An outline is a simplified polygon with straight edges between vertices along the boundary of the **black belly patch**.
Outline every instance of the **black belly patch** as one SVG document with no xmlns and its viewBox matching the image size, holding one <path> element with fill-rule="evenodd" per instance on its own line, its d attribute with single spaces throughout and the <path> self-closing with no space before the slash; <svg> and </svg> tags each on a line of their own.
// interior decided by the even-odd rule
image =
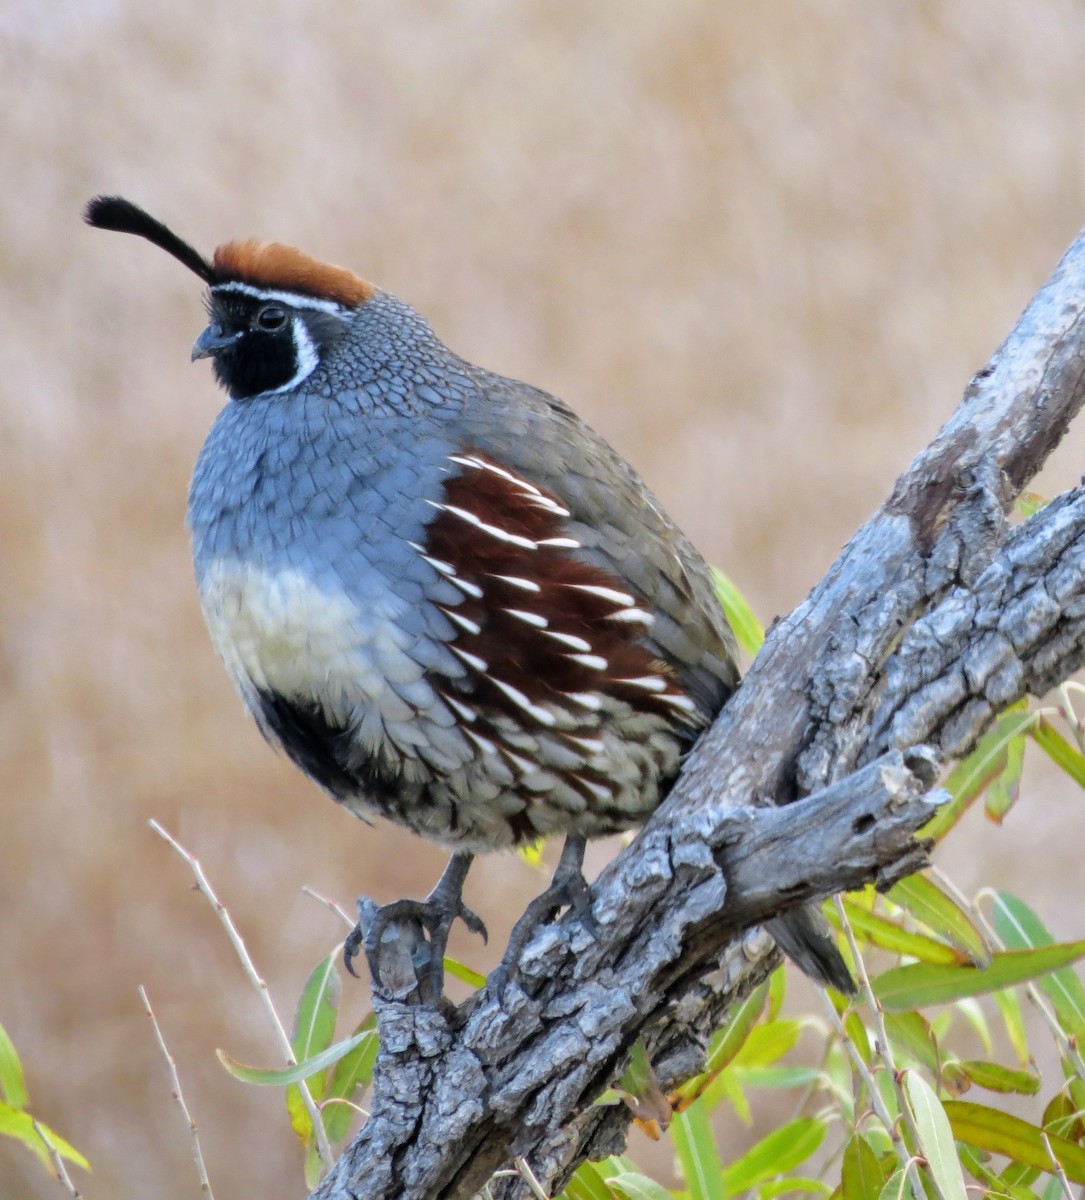
<svg viewBox="0 0 1085 1200">
<path fill-rule="evenodd" d="M 286 753 L 299 768 L 338 799 L 360 796 L 385 811 L 393 807 L 401 788 L 400 774 L 371 760 L 360 762 L 347 728 L 330 723 L 319 705 L 286 698 L 274 692 L 259 691 L 260 724 L 269 737 L 280 744 Z"/>
</svg>

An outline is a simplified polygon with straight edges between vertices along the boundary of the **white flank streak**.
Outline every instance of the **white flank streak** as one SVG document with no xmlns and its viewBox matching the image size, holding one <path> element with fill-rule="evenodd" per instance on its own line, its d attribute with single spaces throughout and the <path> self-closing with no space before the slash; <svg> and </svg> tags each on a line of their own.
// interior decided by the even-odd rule
<svg viewBox="0 0 1085 1200">
<path fill-rule="evenodd" d="M 648 676 L 644 677 L 636 677 L 617 680 L 614 682 L 640 688 L 655 693 L 666 691 L 667 683 L 659 676 Z"/>
<path fill-rule="evenodd" d="M 662 698 L 667 703 L 674 707 L 687 712 L 693 713 L 697 712 L 696 706 L 687 696 L 676 694 L 668 694 Z"/>
<path fill-rule="evenodd" d="M 612 789 L 604 785 L 585 779 L 581 776 L 575 774 L 574 778 L 599 800 L 606 801 L 613 799 L 613 794 Z"/>
<path fill-rule="evenodd" d="M 481 599 L 483 595 L 483 590 L 476 585 L 460 578 L 456 575 L 452 575 L 448 577 L 451 583 L 462 591 L 468 596 L 477 599 Z"/>
<path fill-rule="evenodd" d="M 447 705 L 463 720 L 470 722 L 474 722 L 478 717 L 477 711 L 446 694 L 441 695 Z"/>
<path fill-rule="evenodd" d="M 497 754 L 498 748 L 494 742 L 476 733 L 470 729 L 463 730 L 469 738 L 485 753 L 490 754 Z"/>
<path fill-rule="evenodd" d="M 557 537 L 553 538 L 545 539 L 539 541 L 538 545 L 555 548 L 576 548 L 580 547 L 581 543 L 575 539 L 567 537 Z"/>
<path fill-rule="evenodd" d="M 421 558 L 441 574 L 445 576 L 457 587 L 469 596 L 478 599 L 482 597 L 483 593 L 481 588 L 474 584 L 459 578 L 454 566 L 444 561 L 422 553 L 422 548 L 415 543 L 411 542 L 411 546 L 420 552 Z"/>
<path fill-rule="evenodd" d="M 485 673 L 488 669 L 488 663 L 478 656 L 452 645 L 449 647 L 464 663 L 480 673 Z"/>
<path fill-rule="evenodd" d="M 575 661 L 588 668 L 600 671 L 605 671 L 608 666 L 608 660 L 598 655 L 590 654 L 573 654 L 568 656 Z"/>
<path fill-rule="evenodd" d="M 644 610 L 637 608 L 628 608 L 609 615 L 606 619 L 614 621 L 619 621 L 629 623 L 638 623 L 650 627 L 654 622 L 654 615 Z"/>
<path fill-rule="evenodd" d="M 572 743 L 580 747 L 590 754 L 602 754 L 605 750 L 605 743 L 600 739 L 590 738 L 567 735 L 567 740 Z"/>
<path fill-rule="evenodd" d="M 422 558 L 426 562 L 440 573 L 450 577 L 456 575 L 455 568 L 449 563 L 426 554 L 423 547 L 417 543 L 413 542 L 407 543 L 419 553 Z"/>
<path fill-rule="evenodd" d="M 575 650 L 583 652 L 590 652 L 592 648 L 590 643 L 579 636 L 548 630 L 546 635 Z"/>
<path fill-rule="evenodd" d="M 519 771 L 523 775 L 531 774 L 537 770 L 537 765 L 530 760 L 519 755 L 510 750 L 506 746 L 500 747 L 501 752 Z"/>
<path fill-rule="evenodd" d="M 602 586 L 583 584 L 570 584 L 573 588 L 609 601 L 624 608 L 635 607 L 636 601 L 632 595 Z"/>
<path fill-rule="evenodd" d="M 434 507 L 458 517 L 479 530 L 502 541 L 512 544 L 524 549 L 534 550 L 538 548 L 538 543 L 526 538 L 501 529 L 485 522 L 475 514 L 457 506 L 427 501 Z"/>
<path fill-rule="evenodd" d="M 513 587 L 530 592 L 539 593 L 541 589 L 540 585 L 532 580 L 520 577 L 501 575 L 494 575 L 493 577 Z"/>
<path fill-rule="evenodd" d="M 473 635 L 477 635 L 481 633 L 481 626 L 476 622 L 461 614 L 456 609 L 441 608 L 441 611 L 452 621 L 467 632 Z"/>
<path fill-rule="evenodd" d="M 520 489 L 523 494 L 531 498 L 537 506 L 555 515 L 566 517 L 572 516 L 570 511 L 551 498 L 543 494 L 541 490 L 527 480 L 494 463 L 472 456 L 454 454 L 449 456 L 450 461 L 466 467 L 488 471 L 500 477 Z"/>
<path fill-rule="evenodd" d="M 509 608 L 506 608 L 504 611 L 523 622 L 534 627 L 541 629 L 546 629 L 549 623 L 545 617 L 528 611 Z"/>
<path fill-rule="evenodd" d="M 595 694 L 589 693 L 564 693 L 570 700 L 584 708 L 593 711 L 597 711 L 601 710 L 603 702 L 601 697 Z"/>
<path fill-rule="evenodd" d="M 571 512 L 558 503 L 542 495 L 533 498 L 535 506 L 560 517 L 567 518 L 571 516 Z"/>
<path fill-rule="evenodd" d="M 522 691 L 492 676 L 487 676 L 508 698 L 542 724 L 552 726 L 557 722 L 553 714 L 537 705 L 533 704 Z"/>
</svg>

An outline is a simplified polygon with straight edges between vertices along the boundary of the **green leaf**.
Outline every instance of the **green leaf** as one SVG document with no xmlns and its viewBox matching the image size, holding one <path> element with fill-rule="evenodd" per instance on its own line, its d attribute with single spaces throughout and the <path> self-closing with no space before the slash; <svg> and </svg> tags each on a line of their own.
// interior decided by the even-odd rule
<svg viewBox="0 0 1085 1200">
<path fill-rule="evenodd" d="M 977 1148 L 1008 1157 L 1014 1162 L 1051 1172 L 1052 1163 L 1044 1142 L 1044 1131 L 1022 1119 L 986 1106 L 960 1101 L 948 1101 L 943 1105 L 955 1138 Z M 1085 1150 L 1073 1143 L 1052 1133 L 1046 1133 L 1052 1151 L 1071 1182 L 1085 1183 Z"/>
<path fill-rule="evenodd" d="M 941 839 L 958 821 L 980 794 L 1010 766 L 1008 748 L 1013 741 L 1025 734 L 1038 719 L 1038 715 L 1028 710 L 1027 701 L 1023 700 L 1014 704 L 1000 715 L 972 752 L 954 766 L 945 779 L 944 785 L 952 797 L 950 803 L 943 806 L 920 832 L 920 836 Z"/>
<path fill-rule="evenodd" d="M 674 1200 L 673 1195 L 657 1182 L 637 1172 L 627 1172 L 610 1177 L 607 1182 L 612 1191 L 629 1200 Z"/>
<path fill-rule="evenodd" d="M 219 1059 L 230 1074 L 243 1082 L 260 1085 L 281 1086 L 299 1082 L 337 1062 L 367 1039 L 377 1039 L 376 1030 L 363 1030 L 349 1038 L 334 1044 L 316 1056 L 297 1064 L 280 1069 L 264 1069 L 251 1067 L 239 1061 L 220 1049 L 216 1052 Z"/>
<path fill-rule="evenodd" d="M 916 958 L 921 961 L 948 964 L 959 964 L 966 956 L 948 944 L 925 935 L 906 930 L 894 921 L 869 911 L 845 897 L 843 902 L 845 913 L 854 932 L 865 941 L 897 954 Z M 839 928 L 839 917 L 834 922 Z"/>
<path fill-rule="evenodd" d="M 1015 992 L 1009 989 L 1000 989 L 992 993 L 992 997 L 1000 1011 L 1006 1031 L 1019 1063 L 1023 1068 L 1029 1064 L 1030 1056 L 1019 998 Z"/>
<path fill-rule="evenodd" d="M 764 641 L 764 630 L 745 598 L 728 576 L 713 566 L 712 571 L 718 597 L 737 640 L 742 649 L 752 656 L 756 655 Z"/>
<path fill-rule="evenodd" d="M 821 1073 L 817 1068 L 800 1066 L 790 1067 L 773 1066 L 763 1067 L 758 1066 L 748 1067 L 736 1064 L 733 1069 L 737 1080 L 745 1087 L 776 1088 L 786 1088 L 803 1087 L 815 1082 L 819 1079 Z"/>
<path fill-rule="evenodd" d="M 1010 738 L 1005 745 L 1005 764 L 1003 770 L 995 776 L 988 787 L 985 800 L 985 814 L 997 824 L 1001 823 L 1018 798 L 1024 762 L 1025 744 L 1025 736 L 1020 734 Z"/>
<path fill-rule="evenodd" d="M 1021 493 L 1014 502 L 1014 512 L 1026 519 L 1034 515 L 1049 503 L 1049 499 L 1031 490 L 1026 490 Z"/>
<path fill-rule="evenodd" d="M 336 1063 L 331 1080 L 326 1090 L 322 1112 L 328 1138 L 333 1143 L 342 1140 L 345 1136 L 355 1113 L 349 1102 L 357 1091 L 366 1087 L 371 1082 L 373 1069 L 379 1048 L 379 1036 L 376 1031 L 376 1015 L 371 1013 L 359 1024 L 354 1036 L 370 1033 L 374 1035 L 362 1040 Z M 342 1102 L 332 1104 L 333 1100 Z"/>
<path fill-rule="evenodd" d="M 827 1197 L 833 1195 L 833 1189 L 828 1185 L 817 1179 L 799 1176 L 789 1176 L 786 1178 L 762 1184 L 758 1191 L 759 1200 L 772 1200 L 776 1197 L 784 1195 L 789 1196 L 796 1194 L 811 1194 L 823 1197 Z"/>
<path fill-rule="evenodd" d="M 723 1169 L 715 1142 L 706 1105 L 700 1102 L 675 1115 L 671 1127 L 671 1134 L 681 1171 L 687 1186 L 690 1200 L 725 1200 L 727 1193 L 723 1181 Z M 613 1179 L 610 1186 L 616 1186 Z"/>
<path fill-rule="evenodd" d="M 879 1200 L 910 1200 L 911 1194 L 911 1187 L 908 1181 L 908 1173 L 911 1168 L 911 1165 L 896 1170 L 886 1183 L 879 1195 Z"/>
<path fill-rule="evenodd" d="M 306 1186 L 310 1191 L 314 1190 L 319 1182 L 324 1172 L 324 1165 L 321 1159 L 319 1149 L 314 1139 L 306 1147 L 304 1170 L 304 1175 Z"/>
<path fill-rule="evenodd" d="M 767 1066 L 775 1063 L 795 1046 L 806 1022 L 799 1019 L 790 1018 L 777 1020 L 770 1023 L 758 1026 L 751 1030 L 749 1034 L 734 1060 L 744 1066 Z"/>
<path fill-rule="evenodd" d="M 747 1191 L 768 1180 L 791 1171 L 816 1151 L 824 1140 L 825 1124 L 815 1117 L 806 1117 L 791 1122 L 775 1130 L 757 1143 L 740 1158 L 731 1164 L 724 1172 L 725 1188 L 724 1195 L 736 1195 Z"/>
<path fill-rule="evenodd" d="M 444 968 L 447 973 L 478 990 L 486 984 L 486 977 L 480 973 L 446 954 L 443 961 Z"/>
<path fill-rule="evenodd" d="M 956 1002 L 954 1007 L 970 1024 L 982 1044 L 984 1049 L 989 1055 L 994 1053 L 992 1037 L 986 1015 L 978 1001 L 973 998 L 964 998 Z"/>
<path fill-rule="evenodd" d="M 614 1194 L 596 1163 L 586 1161 L 578 1168 L 557 1200 L 613 1200 Z M 667 1200 L 673 1199 L 664 1191 Z"/>
<path fill-rule="evenodd" d="M 939 1055 L 933 1032 L 928 1022 L 917 1012 L 906 1011 L 899 1013 L 885 1013 L 885 1020 L 887 1033 L 895 1049 L 901 1050 L 917 1063 L 935 1075 L 939 1068 Z"/>
<path fill-rule="evenodd" d="M 1038 1093 L 1041 1081 L 1039 1076 L 1028 1071 L 1016 1070 L 994 1063 L 976 1060 L 967 1060 L 956 1063 L 957 1068 L 961 1071 L 977 1086 L 996 1092 L 1034 1095 Z"/>
<path fill-rule="evenodd" d="M 0 1023 L 0 1094 L 10 1107 L 17 1110 L 25 1109 L 29 1103 L 22 1066 L 14 1046 L 4 1027 Z"/>
<path fill-rule="evenodd" d="M 841 1200 L 866 1200 L 879 1194 L 889 1175 L 889 1166 L 884 1164 L 874 1150 L 862 1135 L 854 1134 L 845 1146 L 842 1163 L 841 1184 Z"/>
<path fill-rule="evenodd" d="M 292 1046 L 295 1058 L 300 1062 L 311 1059 L 331 1045 L 333 1040 L 342 984 L 337 969 L 338 950 L 332 952 L 313 969 L 302 990 L 295 1014 Z M 313 1079 L 309 1086 L 314 1099 L 319 1101 L 323 1093 L 323 1079 Z"/>
<path fill-rule="evenodd" d="M 724 1027 L 713 1036 L 705 1070 L 701 1075 L 689 1081 L 679 1089 L 677 1107 L 681 1109 L 683 1100 L 688 1102 L 700 1094 L 708 1081 L 718 1074 L 735 1058 L 762 1013 L 769 990 L 767 981 L 758 987 L 731 1012 Z"/>
<path fill-rule="evenodd" d="M 957 1146 L 961 1164 L 976 1180 L 988 1184 L 991 1190 L 986 1193 L 984 1200 L 998 1200 L 1005 1196 L 1011 1200 L 1035 1200 L 1035 1195 L 1030 1189 L 1018 1187 L 1008 1183 L 986 1167 L 975 1150 L 962 1142 L 957 1142 Z"/>
<path fill-rule="evenodd" d="M 1034 950 L 1001 952 L 993 957 L 990 965 L 982 970 L 968 966 L 951 967 L 932 964 L 915 964 L 891 969 L 873 980 L 874 993 L 886 1010 L 899 1011 L 958 1000 L 962 997 L 980 995 L 1001 988 L 1033 979 L 1073 962 L 1085 955 L 1085 941 L 1050 946 Z"/>
<path fill-rule="evenodd" d="M 341 982 L 337 968 L 338 951 L 332 951 L 310 974 L 302 990 L 295 1013 L 292 1045 L 294 1056 L 299 1062 L 308 1061 L 328 1047 L 333 1040 L 341 988 Z M 296 1082 L 286 1088 L 285 1103 L 293 1130 L 305 1146 L 312 1135 L 312 1122 Z M 319 1103 L 323 1096 L 326 1081 L 322 1072 L 305 1077 L 312 1099 Z"/>
<path fill-rule="evenodd" d="M 1064 737 L 1056 729 L 1045 717 L 1040 717 L 1036 725 L 1031 731 L 1032 738 L 1065 773 L 1081 787 L 1085 787 L 1085 756 Z"/>
<path fill-rule="evenodd" d="M 17 1109 L 6 1103 L 0 1101 L 0 1136 L 7 1136 L 27 1146 L 51 1173 L 53 1169 L 48 1148 L 34 1127 L 36 1119 L 24 1109 Z M 68 1142 L 39 1120 L 38 1125 L 60 1155 L 89 1171 L 90 1165 L 86 1158 Z"/>
<path fill-rule="evenodd" d="M 961 950 L 974 965 L 983 966 L 989 961 L 990 951 L 971 917 L 954 899 L 943 892 L 931 878 L 923 874 L 915 874 L 896 884 L 887 894 L 889 901 L 906 909 L 914 919 Z"/>
<path fill-rule="evenodd" d="M 862 1062 L 869 1067 L 874 1059 L 867 1025 L 858 1011 L 852 1010 L 843 1022 L 845 1034 L 854 1047 Z"/>
<path fill-rule="evenodd" d="M 778 1020 L 786 998 L 788 972 L 786 964 L 782 964 L 773 971 L 768 980 L 768 1006 L 766 1016 L 766 1021 L 770 1022 Z"/>
<path fill-rule="evenodd" d="M 933 1176 L 944 1200 L 967 1200 L 965 1185 L 950 1123 L 942 1104 L 933 1090 L 916 1070 L 907 1070 L 902 1073 L 905 1096 L 912 1114 L 919 1143 L 918 1149 L 927 1160 L 928 1168 Z"/>
<path fill-rule="evenodd" d="M 1010 948 L 1033 948 L 1053 945 L 1053 939 L 1037 915 L 1021 900 L 1006 892 L 996 892 L 993 910 L 993 918 L 996 930 L 1003 941 Z M 1085 1035 L 1085 987 L 1076 973 L 1067 967 L 1036 983 L 1051 999 L 1061 1026 L 1068 1035 L 1081 1038 Z"/>
<path fill-rule="evenodd" d="M 547 839 L 539 838 L 533 841 L 520 845 L 517 849 L 517 853 L 524 862 L 535 869 L 540 869 L 543 864 L 543 854 Z"/>
</svg>

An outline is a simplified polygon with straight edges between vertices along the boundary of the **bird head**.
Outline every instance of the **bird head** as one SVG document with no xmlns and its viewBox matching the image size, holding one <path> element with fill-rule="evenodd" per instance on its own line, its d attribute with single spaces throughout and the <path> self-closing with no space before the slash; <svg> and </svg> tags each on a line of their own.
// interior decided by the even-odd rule
<svg viewBox="0 0 1085 1200">
<path fill-rule="evenodd" d="M 376 294 L 374 286 L 344 268 L 316 260 L 289 246 L 252 240 L 228 242 L 218 247 L 209 261 L 174 232 L 133 203 L 121 197 L 98 196 L 87 205 L 84 216 L 90 226 L 139 235 L 170 253 L 208 285 L 207 309 L 210 323 L 195 341 L 192 359 L 212 358 L 215 376 L 233 400 L 243 400 L 256 395 L 286 392 L 298 386 L 316 369 L 322 358 L 345 334 L 356 312 Z"/>
</svg>

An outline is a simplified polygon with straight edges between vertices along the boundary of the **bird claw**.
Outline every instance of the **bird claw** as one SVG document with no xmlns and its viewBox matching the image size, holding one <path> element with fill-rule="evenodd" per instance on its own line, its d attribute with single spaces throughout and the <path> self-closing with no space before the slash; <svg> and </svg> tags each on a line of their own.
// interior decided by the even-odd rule
<svg viewBox="0 0 1085 1200">
<path fill-rule="evenodd" d="M 532 935 L 539 926 L 549 921 L 558 910 L 567 907 L 573 911 L 591 935 L 595 936 L 599 928 L 592 913 L 590 888 L 583 875 L 584 839 L 569 836 L 566 841 L 560 860 L 550 884 L 545 891 L 533 899 L 513 927 L 500 969 L 503 978 L 515 974 L 515 963 Z"/>
<path fill-rule="evenodd" d="M 488 940 L 487 930 L 481 918 L 463 903 L 461 892 L 470 857 L 456 855 L 436 885 L 424 900 L 401 899 L 379 907 L 368 897 L 359 898 L 358 905 L 359 921 L 343 943 L 344 966 L 356 977 L 353 961 L 364 946 L 372 979 L 397 996 L 405 996 L 417 986 L 427 1003 L 438 1003 L 443 991 L 444 956 L 451 927 L 458 918 L 470 931 Z"/>
</svg>

